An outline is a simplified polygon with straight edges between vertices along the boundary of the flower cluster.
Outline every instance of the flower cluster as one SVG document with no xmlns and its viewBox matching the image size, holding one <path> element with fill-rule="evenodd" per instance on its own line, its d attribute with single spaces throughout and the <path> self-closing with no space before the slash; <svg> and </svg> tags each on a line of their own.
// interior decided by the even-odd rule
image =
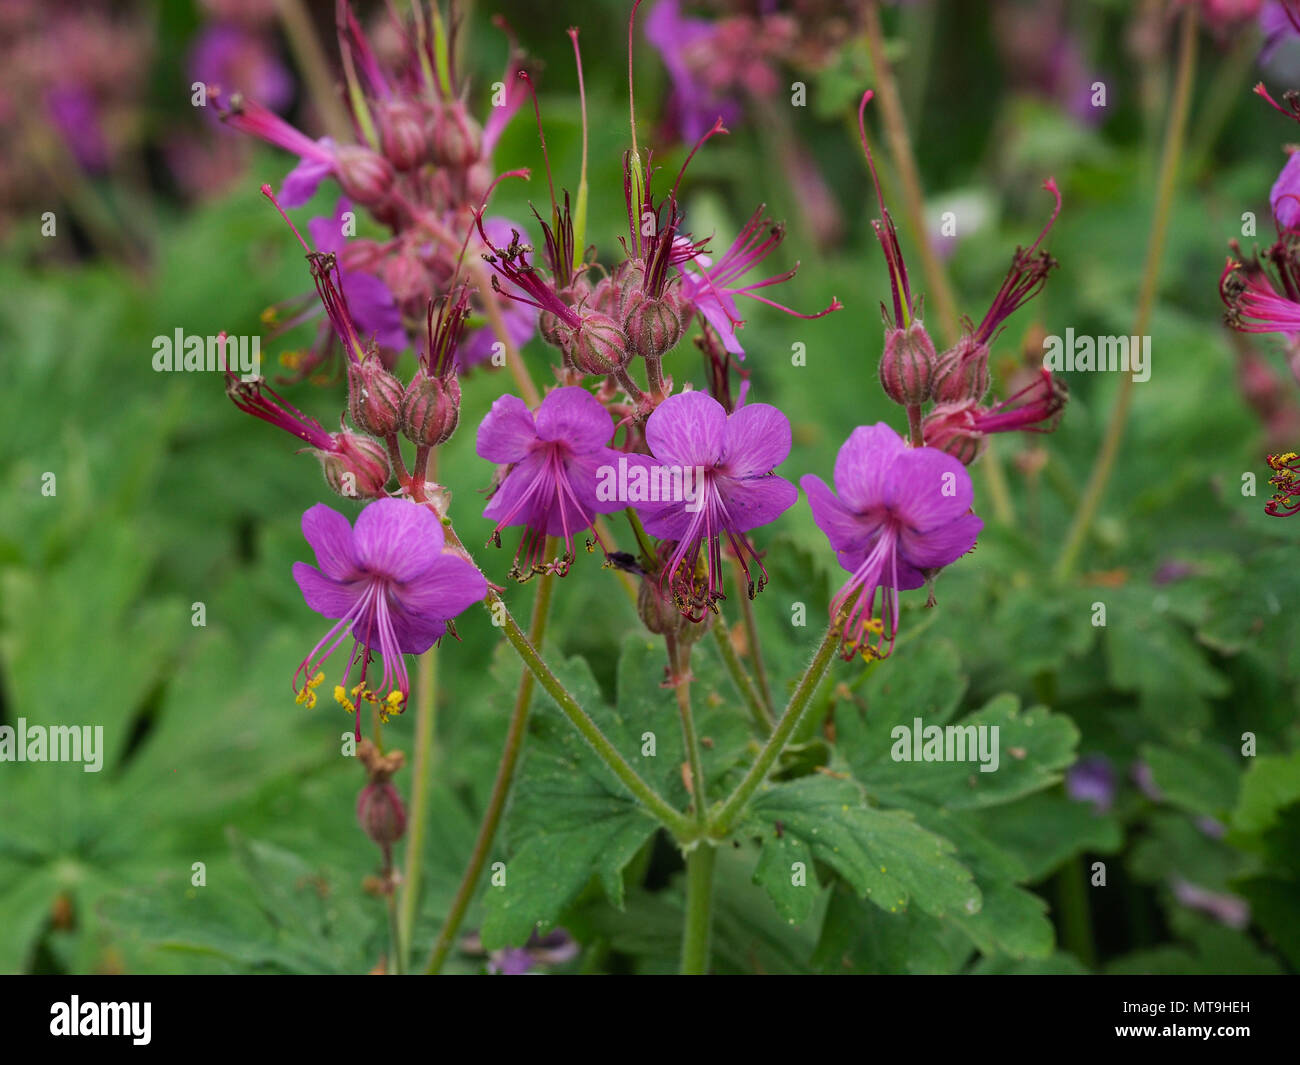
<svg viewBox="0 0 1300 1065">
<path fill-rule="evenodd" d="M 332 218 L 318 219 L 311 229 L 321 251 L 332 253 L 362 335 L 374 338 L 391 363 L 423 321 L 429 300 L 449 295 L 459 282 L 463 257 L 480 253 L 477 232 L 495 233 L 498 240 L 514 228 L 508 220 L 490 219 L 482 231 L 474 223 L 495 178 L 491 159 L 498 139 L 523 101 L 519 53 L 512 43 L 500 99 L 482 124 L 472 115 L 455 69 L 448 29 L 437 7 L 412 6 L 410 21 L 390 7 L 383 27 L 389 44 L 381 55 L 347 3 L 339 3 L 338 33 L 354 139 L 344 144 L 328 136 L 314 139 L 295 128 L 254 96 L 214 84 L 207 91 L 225 124 L 294 154 L 300 160 L 284 180 L 277 199 L 285 208 L 305 205 L 328 178 L 343 191 Z M 286 360 L 298 379 L 312 374 L 336 352 L 330 331 L 323 323 L 310 351 L 291 353 Z M 484 324 L 468 335 L 457 356 L 463 369 L 488 360 L 498 337 Z M 351 239 L 350 211 L 355 204 L 390 232 L 387 240 Z M 504 328 L 514 345 L 527 340 L 536 326 L 531 310 L 512 304 Z M 307 317 L 307 302 L 269 310 L 267 319 L 280 335 Z"/>
</svg>

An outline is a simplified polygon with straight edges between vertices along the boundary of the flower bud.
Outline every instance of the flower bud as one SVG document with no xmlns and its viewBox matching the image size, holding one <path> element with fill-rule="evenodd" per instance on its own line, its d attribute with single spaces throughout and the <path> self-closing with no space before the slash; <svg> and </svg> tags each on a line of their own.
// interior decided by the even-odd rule
<svg viewBox="0 0 1300 1065">
<path fill-rule="evenodd" d="M 346 145 L 336 149 L 337 176 L 344 193 L 365 207 L 372 207 L 386 200 L 394 179 L 393 167 L 384 157 L 366 148 L 354 145 Z"/>
<path fill-rule="evenodd" d="M 965 465 L 970 465 L 983 451 L 986 445 L 986 435 L 974 427 L 974 417 L 977 409 L 974 399 L 961 402 L 940 404 L 933 408 L 922 423 L 922 433 L 926 446 L 935 448 L 955 457 Z"/>
<path fill-rule="evenodd" d="M 920 320 L 916 320 L 906 329 L 891 328 L 886 331 L 884 351 L 879 368 L 880 381 L 888 397 L 900 405 L 920 405 L 931 396 L 931 385 L 936 355 L 934 346 Z"/>
<path fill-rule="evenodd" d="M 608 315 L 593 313 L 586 316 L 579 327 L 572 332 L 572 357 L 577 368 L 586 374 L 603 376 L 617 372 L 626 364 L 629 356 L 626 335 Z"/>
<path fill-rule="evenodd" d="M 389 458 L 383 443 L 363 435 L 344 431 L 334 435 L 334 440 L 339 447 L 337 451 L 316 451 L 321 460 L 326 481 L 335 492 L 347 498 L 384 498 L 390 470 Z"/>
<path fill-rule="evenodd" d="M 457 378 L 453 375 L 444 380 L 436 376 L 430 377 L 421 366 L 405 391 L 401 405 L 401 432 L 417 446 L 437 446 L 447 441 L 453 434 L 458 424 L 461 390 Z"/>
<path fill-rule="evenodd" d="M 397 431 L 403 392 L 402 383 L 386 369 L 377 352 L 370 352 L 360 363 L 348 362 L 348 381 L 349 385 L 348 408 L 352 422 L 363 431 L 377 437 L 386 438 Z"/>
<path fill-rule="evenodd" d="M 382 153 L 396 170 L 403 171 L 414 169 L 423 161 L 428 149 L 428 142 L 419 108 L 412 102 L 394 98 L 377 105 L 376 115 Z"/>
<path fill-rule="evenodd" d="M 988 364 L 989 352 L 987 345 L 966 334 L 951 348 L 940 355 L 935 363 L 932 384 L 932 395 L 937 403 L 950 403 L 981 399 L 988 390 L 990 383 Z"/>
<path fill-rule="evenodd" d="M 628 298 L 625 328 L 631 349 L 636 353 L 647 359 L 657 358 L 675 347 L 681 336 L 683 327 L 678 301 L 673 293 L 668 292 L 658 299 L 648 296 L 643 290 L 638 290 Z"/>
<path fill-rule="evenodd" d="M 438 165 L 465 169 L 478 160 L 481 150 L 482 130 L 478 123 L 467 114 L 462 103 L 458 101 L 442 108 L 434 124 L 431 151 L 432 158 Z"/>
<path fill-rule="evenodd" d="M 396 302 L 400 305 L 413 301 L 418 305 L 426 305 L 430 288 L 428 271 L 415 250 L 409 247 L 387 257 L 380 268 L 380 278 L 392 294 Z"/>
<path fill-rule="evenodd" d="M 382 847 L 387 847 L 401 839 L 404 834 L 406 825 L 406 812 L 399 792 L 390 781 L 368 783 L 363 787 L 358 797 L 357 808 L 358 821 L 363 830 L 371 840 Z"/>
</svg>

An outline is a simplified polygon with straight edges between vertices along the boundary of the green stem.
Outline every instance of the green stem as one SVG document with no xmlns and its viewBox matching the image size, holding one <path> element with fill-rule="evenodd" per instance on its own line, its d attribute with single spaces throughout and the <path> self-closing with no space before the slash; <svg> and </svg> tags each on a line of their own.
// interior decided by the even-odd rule
<svg viewBox="0 0 1300 1065">
<path fill-rule="evenodd" d="M 739 595 L 742 617 L 751 656 L 753 660 L 755 678 L 763 703 L 767 725 L 766 731 L 770 731 L 773 721 L 773 703 L 769 686 L 755 617 L 750 598 L 746 595 Z M 743 578 L 743 570 L 737 558 L 736 565 L 738 579 Z"/>
<path fill-rule="evenodd" d="M 397 900 L 395 894 L 390 888 L 387 899 L 388 922 L 393 956 L 392 975 L 406 975 L 406 963 L 404 943 L 401 934 Z M 391 877 L 391 868 L 388 872 Z"/>
<path fill-rule="evenodd" d="M 563 686 L 524 635 L 498 595 L 490 591 L 485 603 L 491 611 L 499 605 L 504 619 L 503 624 L 507 638 L 523 662 L 598 756 L 642 805 L 679 838 L 690 839 L 698 835 L 694 823 L 671 805 L 642 779 L 610 742 L 596 724 Z"/>
<path fill-rule="evenodd" d="M 729 629 L 724 618 L 720 614 L 714 618 L 713 634 L 724 662 L 732 679 L 745 701 L 755 723 L 763 734 L 770 734 L 774 725 L 772 718 L 738 656 L 731 641 Z"/>
<path fill-rule="evenodd" d="M 1057 875 L 1058 901 L 1060 912 L 1062 945 L 1090 969 L 1095 967 L 1096 959 L 1085 869 L 1082 856 L 1076 856 L 1063 865 Z"/>
<path fill-rule="evenodd" d="M 398 929 L 403 949 L 411 943 L 421 886 L 424 831 L 427 820 L 428 790 L 436 698 L 436 647 L 431 647 L 419 658 L 416 691 L 416 731 L 410 818 L 407 839 L 407 860 L 400 905 Z"/>
<path fill-rule="evenodd" d="M 1196 7 L 1188 4 L 1183 13 L 1175 88 L 1167 125 L 1157 184 L 1157 193 L 1133 332 L 1139 338 L 1146 335 L 1156 296 L 1159 271 L 1174 193 L 1179 162 L 1187 124 L 1196 59 Z M 1096 513 L 1116 460 L 1132 399 L 1133 375 L 1121 375 L 1115 406 L 1090 476 L 1055 568 L 1057 580 L 1069 579 Z"/>
<path fill-rule="evenodd" d="M 839 641 L 837 622 L 833 619 L 813 658 L 800 680 L 779 722 L 745 776 L 711 819 L 710 833 L 713 838 L 723 838 L 727 834 L 753 794 L 764 781 L 768 772 L 785 747 L 811 701 L 813 695 L 830 665 Z"/>
<path fill-rule="evenodd" d="M 672 668 L 675 691 L 691 779 L 690 790 L 695 809 L 695 819 L 703 829 L 707 819 L 707 798 L 701 751 L 695 726 L 690 694 L 691 681 L 690 672 L 691 644 L 679 640 L 673 636 L 664 636 Z"/>
<path fill-rule="evenodd" d="M 709 967 L 713 877 L 716 860 L 716 849 L 706 841 L 697 844 L 686 856 L 686 911 L 682 947 L 681 974 L 686 975 L 706 975 Z"/>
<path fill-rule="evenodd" d="M 450 909 L 431 951 L 426 972 L 432 975 L 440 971 L 475 892 L 499 827 L 523 745 L 535 679 L 534 674 L 525 669 L 520 678 L 514 708 L 492 791 L 469 862 Z M 540 577 L 533 605 L 529 636 L 532 645 L 539 646 L 544 639 L 552 597 L 555 575 L 548 573 Z"/>
</svg>

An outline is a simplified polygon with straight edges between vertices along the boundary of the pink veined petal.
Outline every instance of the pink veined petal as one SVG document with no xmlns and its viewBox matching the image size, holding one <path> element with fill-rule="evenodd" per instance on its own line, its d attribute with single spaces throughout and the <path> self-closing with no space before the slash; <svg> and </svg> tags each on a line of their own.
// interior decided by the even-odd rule
<svg viewBox="0 0 1300 1065">
<path fill-rule="evenodd" d="M 973 490 L 969 473 L 961 462 L 952 456 L 932 448 L 908 449 L 893 462 L 891 479 L 885 490 L 885 501 L 899 525 L 925 534 L 930 530 L 955 520 L 970 511 L 973 500 Z"/>
<path fill-rule="evenodd" d="M 710 470 L 717 465 L 722 452 L 728 417 L 721 404 L 706 393 L 692 390 L 669 397 L 650 415 L 646 425 L 646 440 L 656 459 L 669 464 L 685 466 L 702 466 Z"/>
<path fill-rule="evenodd" d="M 931 568 L 948 565 L 958 559 L 973 547 L 983 526 L 982 518 L 970 513 L 920 534 L 913 529 L 903 529 L 899 536 L 899 557 L 917 568 Z"/>
<path fill-rule="evenodd" d="M 342 582 L 327 577 L 314 567 L 304 562 L 294 562 L 292 571 L 307 604 L 312 610 L 326 618 L 336 619 L 345 617 L 356 605 L 365 592 L 367 585 L 365 579 Z"/>
<path fill-rule="evenodd" d="M 882 505 L 886 501 L 888 486 L 892 483 L 894 460 L 908 449 L 903 440 L 887 423 L 880 422 L 872 426 L 862 426 L 855 428 L 838 452 L 834 472 L 834 482 L 839 495 L 849 509 L 862 513 Z"/>
<path fill-rule="evenodd" d="M 353 536 L 357 560 L 368 572 L 396 582 L 410 580 L 429 568 L 441 553 L 444 543 L 444 532 L 438 519 L 428 507 L 403 499 L 380 499 L 366 506 L 356 520 Z"/>
<path fill-rule="evenodd" d="M 766 475 L 770 473 L 788 457 L 792 442 L 792 434 L 789 419 L 777 408 L 767 404 L 757 403 L 737 409 L 728 417 L 724 439 L 724 447 L 720 465 L 728 476 L 738 478 Z"/>
<path fill-rule="evenodd" d="M 705 319 L 718 335 L 725 350 L 743 360 L 745 353 L 738 339 L 734 318 L 739 318 L 738 312 L 734 317 L 729 315 L 718 298 L 705 288 L 694 302 L 694 307 Z M 734 301 L 732 305 L 734 314 Z"/>
<path fill-rule="evenodd" d="M 809 474 L 801 478 L 800 483 L 806 493 L 816 524 L 837 552 L 846 555 L 860 555 L 881 528 L 881 517 L 862 515 L 848 508 L 818 476 Z M 854 570 L 861 561 L 860 557 L 851 565 L 840 560 L 845 569 Z"/>
<path fill-rule="evenodd" d="M 325 575 L 338 581 L 352 580 L 362 576 L 354 552 L 352 527 L 345 516 L 326 505 L 317 503 L 303 513 L 301 526 L 304 537 L 315 553 L 320 569 Z"/>
<path fill-rule="evenodd" d="M 627 478 L 633 477 L 632 469 L 639 467 L 649 468 L 655 463 L 648 456 L 621 453 L 607 447 L 589 453 L 570 457 L 565 464 L 571 488 L 575 496 L 586 510 L 593 513 L 614 513 L 627 507 L 631 501 L 620 497 L 618 479 L 620 461 L 627 469 Z M 607 487 L 607 491 L 597 492 L 602 485 Z"/>
<path fill-rule="evenodd" d="M 548 449 L 542 448 L 532 452 L 513 468 L 491 498 L 482 513 L 483 517 L 508 527 L 527 526 L 538 529 L 544 529 L 555 487 L 549 465 L 550 458 Z"/>
<path fill-rule="evenodd" d="M 443 552 L 425 572 L 408 581 L 393 587 L 391 592 L 395 607 L 408 617 L 439 621 L 445 621 L 455 617 L 487 595 L 487 582 L 483 575 L 470 563 L 459 556 Z"/>
<path fill-rule="evenodd" d="M 523 400 L 508 394 L 500 396 L 479 425 L 476 441 L 476 452 L 481 458 L 500 463 L 520 462 L 527 456 L 539 439 L 532 414 Z"/>
<path fill-rule="evenodd" d="M 564 442 L 572 451 L 580 454 L 597 451 L 605 446 L 614 432 L 613 419 L 603 405 L 582 387 L 570 386 L 556 389 L 547 394 L 535 414 L 536 433 L 542 440 L 550 442 Z"/>
<path fill-rule="evenodd" d="M 727 513 L 727 526 L 734 532 L 742 532 L 768 524 L 774 521 L 797 501 L 799 491 L 792 482 L 776 475 L 740 480 L 727 477 L 714 477 L 714 484 Z"/>
</svg>

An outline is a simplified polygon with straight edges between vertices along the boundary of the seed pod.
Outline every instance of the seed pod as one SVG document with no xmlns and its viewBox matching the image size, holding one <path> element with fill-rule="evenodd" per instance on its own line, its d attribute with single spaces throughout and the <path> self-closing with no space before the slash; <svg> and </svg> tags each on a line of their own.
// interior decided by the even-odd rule
<svg viewBox="0 0 1300 1065">
<path fill-rule="evenodd" d="M 988 346 L 966 334 L 952 347 L 939 356 L 935 364 L 932 385 L 932 396 L 937 403 L 953 403 L 968 400 L 980 400 L 990 388 L 990 378 L 988 365 L 989 353 Z"/>
<path fill-rule="evenodd" d="M 576 367 L 585 374 L 603 376 L 617 372 L 627 363 L 629 355 L 626 335 L 609 316 L 597 313 L 586 315 L 579 327 L 572 334 L 572 356 Z"/>
<path fill-rule="evenodd" d="M 387 199 L 394 180 L 393 166 L 382 156 L 366 148 L 353 145 L 346 145 L 337 149 L 337 177 L 345 194 L 363 206 L 373 208 Z"/>
<path fill-rule="evenodd" d="M 419 107 L 412 102 L 395 98 L 381 102 L 375 110 L 382 152 L 397 171 L 412 170 L 423 162 L 428 152 L 428 140 Z"/>
<path fill-rule="evenodd" d="M 639 290 L 628 299 L 625 327 L 631 350 L 647 359 L 658 358 L 676 346 L 682 334 L 683 326 L 678 300 L 672 292 L 665 293 L 663 297 L 656 299 Z"/>
</svg>

